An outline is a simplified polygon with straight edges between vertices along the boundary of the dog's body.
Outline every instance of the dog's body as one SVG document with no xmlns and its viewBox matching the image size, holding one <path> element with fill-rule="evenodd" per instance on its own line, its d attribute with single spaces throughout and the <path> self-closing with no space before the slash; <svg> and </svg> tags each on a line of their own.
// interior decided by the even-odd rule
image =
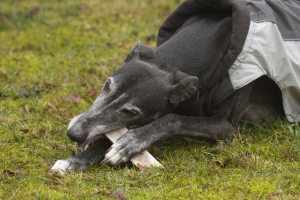
<svg viewBox="0 0 300 200">
<path fill-rule="evenodd" d="M 72 158 L 58 161 L 51 170 L 54 172 L 60 169 L 67 171 L 82 171 L 102 160 L 103 164 L 115 165 L 128 161 L 133 156 L 141 152 L 157 142 L 176 136 L 183 136 L 201 140 L 215 141 L 228 139 L 237 129 L 240 122 L 246 122 L 252 124 L 263 123 L 268 117 L 279 116 L 284 116 L 281 93 L 276 83 L 266 76 L 261 77 L 228 95 L 216 104 L 207 107 L 207 102 L 212 102 L 212 94 L 222 81 L 226 81 L 226 77 L 222 76 L 216 83 L 206 84 L 227 52 L 232 32 L 232 19 L 229 14 L 215 14 L 209 15 L 196 15 L 187 20 L 173 36 L 154 50 L 138 43 L 128 55 L 123 66 L 112 75 L 105 84 L 102 92 L 90 109 L 74 118 L 70 123 L 68 129 L 68 135 L 70 139 L 84 146 L 97 137 L 97 142 L 84 152 Z M 131 127 L 139 125 L 139 128 L 131 129 L 120 138 L 112 145 L 102 134 L 123 127 Z"/>
</svg>

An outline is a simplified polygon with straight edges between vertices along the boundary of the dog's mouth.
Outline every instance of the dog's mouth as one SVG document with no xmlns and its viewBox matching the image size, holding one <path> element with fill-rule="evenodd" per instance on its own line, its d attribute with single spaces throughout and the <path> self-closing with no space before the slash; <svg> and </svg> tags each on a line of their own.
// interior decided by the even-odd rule
<svg viewBox="0 0 300 200">
<path fill-rule="evenodd" d="M 105 135 L 101 134 L 100 134 L 85 140 L 85 141 L 81 143 L 77 143 L 78 145 L 78 147 L 77 147 L 80 151 L 84 151 L 91 147 L 92 146 L 100 140 L 102 140 L 106 138 Z"/>
</svg>

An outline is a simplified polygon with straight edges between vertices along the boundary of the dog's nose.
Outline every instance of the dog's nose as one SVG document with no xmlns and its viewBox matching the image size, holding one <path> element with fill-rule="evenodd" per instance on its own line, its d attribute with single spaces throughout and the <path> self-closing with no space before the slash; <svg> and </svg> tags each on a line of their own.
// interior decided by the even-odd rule
<svg viewBox="0 0 300 200">
<path fill-rule="evenodd" d="M 77 134 L 71 129 L 70 128 L 67 132 L 67 134 L 70 139 L 71 140 L 75 142 L 79 142 L 77 143 L 83 142 L 86 138 L 87 137 L 83 134 Z"/>
</svg>

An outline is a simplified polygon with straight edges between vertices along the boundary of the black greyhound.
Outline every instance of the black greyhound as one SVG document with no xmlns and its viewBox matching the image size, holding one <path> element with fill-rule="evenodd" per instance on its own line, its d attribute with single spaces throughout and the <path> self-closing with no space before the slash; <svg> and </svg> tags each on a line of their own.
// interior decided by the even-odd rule
<svg viewBox="0 0 300 200">
<path fill-rule="evenodd" d="M 63 160 L 58 160 L 51 170 L 52 173 L 62 170 L 66 173 L 73 171 L 82 171 L 97 163 L 116 165 L 130 160 L 130 158 L 146 149 L 155 143 L 176 136 L 190 137 L 195 139 L 212 141 L 229 139 L 237 129 L 240 122 L 246 122 L 251 124 L 262 123 L 269 117 L 278 116 L 285 116 L 281 91 L 274 81 L 264 75 L 235 91 L 227 90 L 226 84 L 229 80 L 226 75 L 228 68 L 220 68 L 221 63 L 228 54 L 228 49 L 232 48 L 232 38 L 236 29 L 232 12 L 220 12 L 217 8 L 217 12 L 210 11 L 203 14 L 194 14 L 187 17 L 168 39 L 164 41 L 155 49 L 143 45 L 139 42 L 126 57 L 124 65 L 119 69 L 107 80 L 100 95 L 89 109 L 76 117 L 70 122 L 67 133 L 70 139 L 77 142 L 81 146 L 92 143 L 94 144 L 82 153 L 74 157 Z M 138 126 L 138 128 L 131 129 L 120 138 L 112 145 L 103 134 L 124 127 L 131 127 Z M 240 33 L 246 38 L 249 16 L 246 14 L 245 30 Z M 238 48 L 243 48 L 243 41 Z"/>
</svg>

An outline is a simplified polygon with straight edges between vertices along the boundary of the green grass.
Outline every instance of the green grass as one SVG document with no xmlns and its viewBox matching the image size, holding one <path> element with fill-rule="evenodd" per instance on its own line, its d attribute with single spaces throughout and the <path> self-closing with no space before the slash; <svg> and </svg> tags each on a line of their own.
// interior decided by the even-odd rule
<svg viewBox="0 0 300 200">
<path fill-rule="evenodd" d="M 300 131 L 297 125 L 290 125 L 284 121 L 273 120 L 263 126 L 251 128 L 241 128 L 235 138 L 231 141 L 214 145 L 194 143 L 188 140 L 174 139 L 164 146 L 148 149 L 166 168 L 165 170 L 154 169 L 141 171 L 130 165 L 114 168 L 97 165 L 84 173 L 73 173 L 63 178 L 48 175 L 49 170 L 57 159 L 66 158 L 78 153 L 75 144 L 69 141 L 66 135 L 66 127 L 71 118 L 88 108 L 99 93 L 106 78 L 122 65 L 125 55 L 139 40 L 143 43 L 155 47 L 155 36 L 162 21 L 178 4 L 177 0 L 143 1 L 125 0 L 54 1 L 36 0 L 17 1 L 11 0 L 2 0 L 0 10 L 0 141 L 0 199 L 107 199 L 109 193 L 124 188 L 127 199 L 300 199 L 300 193 Z"/>
</svg>

